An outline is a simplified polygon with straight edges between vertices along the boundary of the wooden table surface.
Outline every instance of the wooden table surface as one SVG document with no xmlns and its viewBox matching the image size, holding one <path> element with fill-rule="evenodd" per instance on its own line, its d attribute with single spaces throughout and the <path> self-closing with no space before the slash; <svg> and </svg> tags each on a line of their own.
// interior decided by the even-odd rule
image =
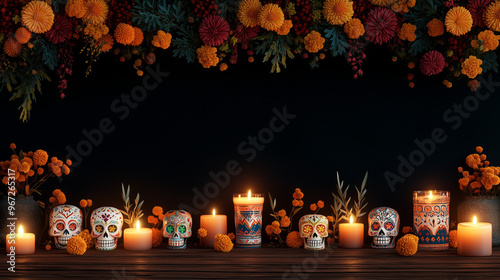
<svg viewBox="0 0 500 280">
<path fill-rule="evenodd" d="M 189 248 L 177 251 L 158 248 L 147 251 L 127 251 L 121 248 L 111 251 L 88 250 L 83 256 L 68 255 L 65 250 L 39 251 L 32 255 L 22 255 L 16 257 L 16 273 L 8 272 L 6 262 L 2 261 L 1 279 L 105 279 L 124 280 L 147 279 L 267 279 L 330 279 L 334 278 L 351 279 L 440 279 L 445 280 L 474 279 L 500 279 L 500 248 L 494 248 L 493 255 L 488 257 L 461 257 L 456 254 L 456 248 L 438 252 L 419 251 L 414 257 L 401 257 L 392 249 L 350 249 L 328 248 L 322 251 L 310 251 L 303 249 L 277 248 L 241 249 L 236 248 L 229 253 L 216 252 L 210 249 Z M 0 260 L 6 260 L 5 254 Z"/>
</svg>

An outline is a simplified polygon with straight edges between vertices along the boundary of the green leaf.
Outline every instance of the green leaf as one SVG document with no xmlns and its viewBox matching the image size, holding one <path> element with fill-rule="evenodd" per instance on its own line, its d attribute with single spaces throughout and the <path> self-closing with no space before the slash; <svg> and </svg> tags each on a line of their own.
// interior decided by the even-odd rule
<svg viewBox="0 0 500 280">
<path fill-rule="evenodd" d="M 345 52 L 349 45 L 347 41 L 347 39 L 344 32 L 340 30 L 336 27 L 332 27 L 324 30 L 325 34 L 325 38 L 330 42 L 330 46 L 329 48 L 332 52 L 333 57 L 341 55 Z"/>
<path fill-rule="evenodd" d="M 498 64 L 497 54 L 493 51 L 489 51 L 482 54 L 481 58 L 483 62 L 481 66 L 482 66 L 483 70 L 482 73 L 485 73 L 489 71 L 493 71 L 496 73 L 498 72 L 499 62 Z"/>
</svg>

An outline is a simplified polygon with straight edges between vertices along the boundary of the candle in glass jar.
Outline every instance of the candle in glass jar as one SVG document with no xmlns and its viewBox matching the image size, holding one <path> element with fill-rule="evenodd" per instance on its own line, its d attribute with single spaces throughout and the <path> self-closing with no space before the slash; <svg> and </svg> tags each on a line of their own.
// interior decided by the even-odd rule
<svg viewBox="0 0 500 280">
<path fill-rule="evenodd" d="M 364 244 L 364 224 L 360 223 L 353 223 L 353 215 L 350 218 L 350 223 L 345 223 L 339 224 L 339 239 L 340 247 L 345 248 L 362 248 Z"/>
<path fill-rule="evenodd" d="M 17 254 L 33 254 L 35 251 L 35 235 L 32 233 L 24 233 L 23 227 L 20 225 L 18 232 L 13 235 L 9 234 L 6 235 L 6 248 L 8 253 L 13 251 Z"/>
<path fill-rule="evenodd" d="M 458 255 L 465 256 L 488 256 L 492 255 L 492 227 L 491 223 L 482 223 L 478 222 L 475 215 L 471 224 L 470 222 L 464 223 L 459 223 L 457 230 L 457 251 Z"/>
<path fill-rule="evenodd" d="M 450 195 L 448 191 L 432 190 L 428 191 L 413 191 L 413 227 L 415 234 L 419 239 L 419 249 L 434 251 L 445 250 L 449 248 L 449 209 Z"/>
<path fill-rule="evenodd" d="M 261 246 L 262 212 L 263 208 L 264 198 L 262 194 L 252 194 L 250 190 L 247 197 L 245 194 L 233 194 L 233 200 L 235 211 L 235 234 L 236 238 L 235 243 L 236 247 L 251 248 L 257 248 Z"/>
<path fill-rule="evenodd" d="M 214 247 L 214 242 L 216 234 L 220 234 L 227 235 L 227 215 L 216 215 L 214 208 L 212 215 L 202 215 L 200 219 L 200 228 L 203 228 L 207 230 L 207 236 L 201 238 L 200 243 L 201 247 Z"/>
<path fill-rule="evenodd" d="M 129 250 L 148 250 L 152 248 L 152 229 L 146 228 L 141 228 L 138 220 L 135 228 L 129 228 L 125 229 L 123 234 L 124 236 L 124 249 Z"/>
</svg>

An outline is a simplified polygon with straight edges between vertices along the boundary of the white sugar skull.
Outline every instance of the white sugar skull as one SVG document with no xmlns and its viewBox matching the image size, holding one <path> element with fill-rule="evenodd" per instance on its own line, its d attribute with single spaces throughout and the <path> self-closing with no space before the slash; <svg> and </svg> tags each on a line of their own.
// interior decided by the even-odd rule
<svg viewBox="0 0 500 280">
<path fill-rule="evenodd" d="M 399 215 L 396 210 L 388 207 L 379 207 L 370 211 L 368 219 L 369 225 L 369 236 L 373 236 L 373 240 L 371 246 L 374 248 L 394 248 L 395 243 L 395 239 L 398 234 L 399 230 L 400 220 Z"/>
<path fill-rule="evenodd" d="M 54 238 L 54 242 L 57 249 L 66 249 L 67 242 L 71 237 L 79 234 L 82 230 L 82 220 L 83 218 L 81 210 L 77 207 L 72 205 L 60 205 L 53 208 L 50 215 L 49 222 L 50 229 L 49 230 L 49 235 Z"/>
<path fill-rule="evenodd" d="M 325 247 L 325 240 L 328 235 L 328 220 L 326 216 L 316 214 L 312 214 L 303 216 L 299 221 L 299 225 L 300 235 L 304 240 L 304 248 L 311 250 L 323 250 Z"/>
<path fill-rule="evenodd" d="M 163 236 L 169 238 L 168 243 L 168 249 L 185 249 L 187 245 L 187 238 L 191 237 L 192 233 L 192 220 L 191 215 L 187 211 L 179 210 L 171 210 L 166 213 L 164 217 L 163 230 Z"/>
<path fill-rule="evenodd" d="M 96 240 L 96 249 L 103 250 L 112 250 L 116 248 L 118 239 L 122 236 L 123 218 L 122 213 L 117 209 L 113 207 L 102 207 L 95 209 L 92 213 L 90 221 L 92 229 L 92 235 Z"/>
</svg>

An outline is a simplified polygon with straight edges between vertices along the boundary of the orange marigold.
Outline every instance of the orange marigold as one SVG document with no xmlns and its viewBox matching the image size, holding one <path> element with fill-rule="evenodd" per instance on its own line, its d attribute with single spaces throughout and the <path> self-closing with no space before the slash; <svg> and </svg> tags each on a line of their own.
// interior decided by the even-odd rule
<svg viewBox="0 0 500 280">
<path fill-rule="evenodd" d="M 273 226 L 271 225 L 267 225 L 265 229 L 266 234 L 270 236 L 273 234 Z"/>
<path fill-rule="evenodd" d="M 24 6 L 21 12 L 21 21 L 22 25 L 27 27 L 29 31 L 37 33 L 44 33 L 50 30 L 54 22 L 54 13 L 51 7 L 46 2 L 42 1 L 35 0 L 30 2 Z"/>
<path fill-rule="evenodd" d="M 78 236 L 74 236 L 70 238 L 67 243 L 67 252 L 74 255 L 82 255 L 86 252 L 87 248 L 87 245 L 84 239 Z"/>
<path fill-rule="evenodd" d="M 333 223 L 333 216 L 327 216 L 328 221 L 331 223 Z"/>
<path fill-rule="evenodd" d="M 500 36 L 494 35 L 496 34 L 492 31 L 490 30 L 486 30 L 481 32 L 478 34 L 478 39 L 482 41 L 483 51 L 484 52 L 491 51 L 489 50 L 494 50 L 498 47 L 499 43 L 499 38 Z"/>
<path fill-rule="evenodd" d="M 84 34 L 92 37 L 96 40 L 98 40 L 109 32 L 109 28 L 103 23 L 88 22 L 84 29 Z"/>
<path fill-rule="evenodd" d="M 281 233 L 281 229 L 279 227 L 277 228 L 273 227 L 273 233 L 277 235 L 279 235 Z"/>
<path fill-rule="evenodd" d="M 15 38 L 11 37 L 7 39 L 6 39 L 4 43 L 3 49 L 5 53 L 6 54 L 11 57 L 16 57 L 21 53 L 22 47 L 22 46 Z"/>
<path fill-rule="evenodd" d="M 273 221 L 271 225 L 273 228 L 279 228 L 280 226 L 280 225 L 279 221 Z"/>
<path fill-rule="evenodd" d="M 197 49 L 197 54 L 199 63 L 201 63 L 204 68 L 209 68 L 212 66 L 216 66 L 219 61 L 219 59 L 217 56 L 217 48 L 208 46 L 201 46 L 201 47 Z"/>
<path fill-rule="evenodd" d="M 118 43 L 120 43 L 124 45 L 128 45 L 132 43 L 134 41 L 135 37 L 135 32 L 134 28 L 130 25 L 125 23 L 119 23 L 116 28 L 114 32 L 114 37 Z"/>
<path fill-rule="evenodd" d="M 231 232 L 232 233 L 227 234 L 230 239 L 233 240 L 235 239 L 235 234 Z"/>
<path fill-rule="evenodd" d="M 80 207 L 84 208 L 87 207 L 88 203 L 87 204 L 87 200 L 83 199 L 81 199 L 79 205 L 80 203 Z"/>
<path fill-rule="evenodd" d="M 152 210 L 152 213 L 157 216 L 159 216 L 163 214 L 163 208 L 159 206 L 155 206 Z"/>
<path fill-rule="evenodd" d="M 325 19 L 329 24 L 334 25 L 342 25 L 350 20 L 354 14 L 353 6 L 353 2 L 348 0 L 326 0 L 323 5 L 323 14 Z"/>
<path fill-rule="evenodd" d="M 157 228 L 153 228 L 152 231 L 152 237 L 153 235 L 152 243 L 153 247 L 158 248 L 156 247 L 161 247 L 161 246 L 163 239 L 163 235 L 161 230 Z"/>
<path fill-rule="evenodd" d="M 28 42 L 31 38 L 31 32 L 27 29 L 24 27 L 20 27 L 16 30 L 15 35 L 15 37 L 17 41 L 21 44 L 24 44 Z"/>
<path fill-rule="evenodd" d="M 449 246 L 452 248 L 456 248 L 458 247 L 457 230 L 453 230 L 449 232 Z"/>
<path fill-rule="evenodd" d="M 468 33 L 471 29 L 473 24 L 473 20 L 471 14 L 467 9 L 463 7 L 458 6 L 450 9 L 447 13 L 445 19 L 445 24 L 447 31 L 456 36 L 460 36 Z"/>
<path fill-rule="evenodd" d="M 468 77 L 472 79 L 476 77 L 478 75 L 482 73 L 482 67 L 481 69 L 482 60 L 477 58 L 477 57 L 470 55 L 469 57 L 462 62 L 461 66 L 462 68 L 461 73 L 468 76 Z"/>
<path fill-rule="evenodd" d="M 487 27 L 492 30 L 495 31 L 499 32 L 500 30 L 500 1 L 492 1 L 492 3 L 487 6 L 483 15 L 484 21 Z"/>
<path fill-rule="evenodd" d="M 63 174 L 68 175 L 70 172 L 70 170 L 68 166 L 66 165 L 64 165 L 60 168 L 62 168 L 62 173 L 65 173 Z"/>
<path fill-rule="evenodd" d="M 172 35 L 161 30 L 160 30 L 156 33 L 158 34 L 154 36 L 152 41 L 151 43 L 156 47 L 163 48 L 161 49 L 166 49 L 170 46 L 172 37 Z"/>
<path fill-rule="evenodd" d="M 143 33 L 141 29 L 137 27 L 134 27 L 135 35 L 134 39 L 131 44 L 133 46 L 138 46 L 143 42 L 144 38 L 144 37 Z"/>
<path fill-rule="evenodd" d="M 316 31 L 311 31 L 304 39 L 305 49 L 312 53 L 315 53 L 322 49 L 325 41 L 325 38 L 322 37 L 321 34 Z"/>
<path fill-rule="evenodd" d="M 43 150 L 40 149 L 36 151 L 35 152 L 33 155 L 33 160 L 36 166 L 42 166 L 46 164 L 48 160 L 48 153 Z"/>
<path fill-rule="evenodd" d="M 149 215 L 147 221 L 148 219 L 148 223 L 155 225 L 159 222 L 158 218 L 154 217 L 153 215 Z"/>
<path fill-rule="evenodd" d="M 206 237 L 208 232 L 207 231 L 205 228 L 202 228 L 198 229 L 197 233 L 197 237 L 199 238 L 203 238 Z"/>
<path fill-rule="evenodd" d="M 87 206 L 90 207 L 91 207 L 93 202 L 92 201 L 91 199 L 87 199 Z"/>
<path fill-rule="evenodd" d="M 78 235 L 78 237 L 80 237 L 84 240 L 87 245 L 87 249 L 89 249 L 93 247 L 95 242 L 93 236 L 90 234 L 88 229 L 84 229 L 86 230 L 80 232 Z"/>
<path fill-rule="evenodd" d="M 219 70 L 222 71 L 224 71 L 228 69 L 228 65 L 225 63 L 221 63 L 219 66 Z"/>
<path fill-rule="evenodd" d="M 410 226 L 407 226 L 403 227 L 403 231 L 402 229 L 403 234 L 411 233 L 413 232 L 413 228 Z"/>
<path fill-rule="evenodd" d="M 481 153 L 483 153 L 483 148 L 480 146 L 478 146 L 475 148 L 476 152 Z"/>
<path fill-rule="evenodd" d="M 347 22 L 344 26 L 344 31 L 350 39 L 356 39 L 363 35 L 364 35 L 365 31 L 364 27 L 360 19 L 356 18 L 352 18 L 351 20 Z"/>
<path fill-rule="evenodd" d="M 310 210 L 312 211 L 316 211 L 318 208 L 316 204 L 314 203 L 310 205 Z"/>
<path fill-rule="evenodd" d="M 427 23 L 428 32 L 429 36 L 434 37 L 440 36 L 444 34 L 444 26 L 443 22 L 436 18 L 433 19 Z"/>
<path fill-rule="evenodd" d="M 10 149 L 11 149 L 15 150 L 17 147 L 15 143 L 11 143 L 10 145 Z"/>
<path fill-rule="evenodd" d="M 396 249 L 397 253 L 403 256 L 412 256 L 416 254 L 418 250 L 418 241 L 419 239 L 416 235 L 412 234 L 407 234 L 405 235 L 399 239 L 396 245 Z"/>
<path fill-rule="evenodd" d="M 28 173 L 28 172 L 30 169 L 30 165 L 26 162 L 22 162 L 20 166 L 19 171 L 24 173 Z"/>
<path fill-rule="evenodd" d="M 276 4 L 271 4 L 271 3 L 263 6 L 260 10 L 258 17 L 260 26 L 269 31 L 276 31 L 283 25 L 284 21 L 284 14 L 281 8 Z"/>
<path fill-rule="evenodd" d="M 302 207 L 304 205 L 304 201 L 302 200 L 300 200 L 299 203 L 299 207 Z"/>
<path fill-rule="evenodd" d="M 40 167 L 38 168 L 37 169 L 37 173 L 38 175 L 42 175 L 44 173 L 44 169 Z"/>
<path fill-rule="evenodd" d="M 70 166 L 72 165 L 72 161 L 69 159 L 67 159 L 66 162 L 67 165 Z"/>
<path fill-rule="evenodd" d="M 85 15 L 86 11 L 84 0 L 70 0 L 66 3 L 65 10 L 66 12 L 69 17 L 72 17 L 81 18 Z"/>
<path fill-rule="evenodd" d="M 288 247 L 295 248 L 299 248 L 303 246 L 303 239 L 298 231 L 293 231 L 289 233 L 286 238 L 286 243 Z"/>
<path fill-rule="evenodd" d="M 104 23 L 107 17 L 109 10 L 109 8 L 107 4 L 104 0 L 86 0 L 85 5 L 84 3 L 86 11 L 83 17 L 83 20 L 87 22 L 100 23 Z"/>
<path fill-rule="evenodd" d="M 105 53 L 112 49 L 114 42 L 113 36 L 112 35 L 108 33 L 100 38 L 97 42 L 98 46 L 100 46 L 101 50 L 101 52 Z M 70 165 L 69 163 L 68 165 Z"/>
<path fill-rule="evenodd" d="M 290 226 L 291 222 L 290 218 L 287 216 L 283 216 L 285 217 L 281 218 L 280 225 L 281 227 L 285 228 L 289 226 Z"/>
<path fill-rule="evenodd" d="M 458 167 L 458 172 L 463 173 L 463 167 Z"/>
<path fill-rule="evenodd" d="M 317 203 L 318 208 L 320 209 L 324 208 L 324 202 L 321 200 L 320 199 Z"/>
<path fill-rule="evenodd" d="M 415 41 L 416 37 L 415 33 L 416 29 L 416 26 L 410 23 L 404 23 L 398 33 L 398 37 L 402 40 L 407 40 L 410 42 L 411 42 Z"/>
<path fill-rule="evenodd" d="M 297 199 L 293 199 L 295 200 L 292 200 L 292 206 L 294 207 L 298 207 L 299 205 L 299 201 Z"/>
<path fill-rule="evenodd" d="M 253 27 L 258 25 L 259 23 L 259 13 L 262 7 L 261 1 L 257 0 L 244 0 L 239 3 L 237 16 L 238 16 L 239 21 L 246 27 Z"/>
<path fill-rule="evenodd" d="M 289 34 L 290 30 L 293 26 L 293 24 L 291 20 L 284 20 L 284 21 L 280 28 L 276 31 L 278 35 L 287 35 Z"/>
<path fill-rule="evenodd" d="M 385 7 L 394 2 L 392 1 L 394 0 L 370 0 L 370 2 L 374 5 Z"/>
<path fill-rule="evenodd" d="M 230 252 L 232 249 L 234 245 L 229 237 L 230 236 L 219 234 L 215 235 L 214 248 L 216 251 L 223 252 Z"/>
<path fill-rule="evenodd" d="M 286 211 L 283 209 L 281 210 L 279 210 L 277 214 L 279 217 L 284 217 L 286 215 Z"/>
</svg>

